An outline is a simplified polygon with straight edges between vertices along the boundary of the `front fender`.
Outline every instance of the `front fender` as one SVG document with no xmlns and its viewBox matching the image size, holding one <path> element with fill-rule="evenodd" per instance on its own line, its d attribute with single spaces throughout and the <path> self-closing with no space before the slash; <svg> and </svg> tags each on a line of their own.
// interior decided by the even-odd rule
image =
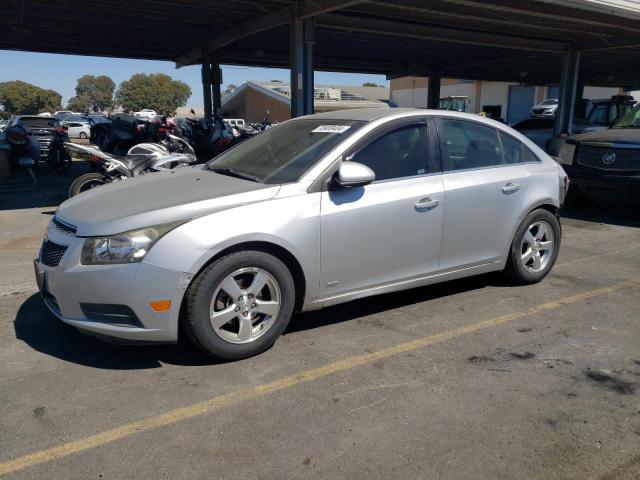
<svg viewBox="0 0 640 480">
<path fill-rule="evenodd" d="M 320 265 L 320 193 L 305 194 L 239 206 L 200 217 L 190 221 L 170 232 L 157 242 L 150 250 L 144 261 L 163 267 L 195 275 L 215 256 L 224 250 L 242 243 L 253 242 L 266 242 L 285 249 L 296 258 L 302 269 L 306 280 L 307 298 L 316 297 Z"/>
</svg>

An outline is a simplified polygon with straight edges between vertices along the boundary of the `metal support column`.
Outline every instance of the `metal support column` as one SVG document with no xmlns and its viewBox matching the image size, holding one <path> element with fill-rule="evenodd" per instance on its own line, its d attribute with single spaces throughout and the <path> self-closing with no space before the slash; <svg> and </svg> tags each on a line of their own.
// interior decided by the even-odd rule
<svg viewBox="0 0 640 480">
<path fill-rule="evenodd" d="M 203 93 L 204 113 L 206 119 L 211 121 L 213 109 L 212 108 L 211 69 L 209 51 L 204 47 L 201 54 L 202 60 L 202 68 L 201 72 L 202 76 Z"/>
<path fill-rule="evenodd" d="M 441 79 L 441 75 L 437 72 L 433 72 L 429 74 L 428 81 L 428 89 L 427 108 L 432 109 L 438 109 L 440 102 Z"/>
<path fill-rule="evenodd" d="M 303 115 L 309 115 L 314 113 L 314 62 L 315 30 L 315 19 L 305 19 L 303 23 L 304 46 L 303 71 Z"/>
<path fill-rule="evenodd" d="M 213 111 L 219 115 L 221 115 L 221 93 L 222 75 L 220 65 L 217 57 L 213 59 L 214 61 L 211 66 L 212 90 L 212 97 Z"/>
<path fill-rule="evenodd" d="M 292 118 L 302 116 L 304 103 L 303 91 L 304 49 L 303 20 L 297 17 L 298 6 L 295 0 L 291 6 L 290 33 L 290 53 L 291 57 L 290 62 L 290 109 Z"/>
<path fill-rule="evenodd" d="M 554 137 L 559 137 L 564 134 L 570 135 L 572 131 L 579 71 L 580 59 L 580 52 L 576 51 L 572 46 L 564 53 L 559 96 L 559 103 L 556 115 L 554 129 Z"/>
</svg>

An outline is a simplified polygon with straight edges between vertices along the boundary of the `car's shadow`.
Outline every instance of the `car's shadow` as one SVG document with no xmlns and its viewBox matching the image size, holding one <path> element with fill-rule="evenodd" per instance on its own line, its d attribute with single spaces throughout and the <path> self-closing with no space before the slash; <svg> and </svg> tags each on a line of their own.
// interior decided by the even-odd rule
<svg viewBox="0 0 640 480">
<path fill-rule="evenodd" d="M 205 355 L 185 339 L 181 338 L 177 345 L 133 346 L 113 345 L 85 335 L 56 319 L 45 307 L 38 294 L 34 294 L 21 305 L 14 321 L 16 338 L 24 342 L 37 351 L 66 361 L 95 368 L 104 369 L 125 370 L 158 368 L 165 364 L 188 366 L 211 365 L 218 363 Z M 292 334 L 352 320 L 417 303 L 491 286 L 501 285 L 506 286 L 500 275 L 489 274 L 390 294 L 377 296 L 327 308 L 321 311 L 295 315 L 284 334 Z"/>
<path fill-rule="evenodd" d="M 570 190 L 567 200 L 561 211 L 562 218 L 605 224 L 633 227 L 640 227 L 640 209 L 638 204 L 633 204 L 626 202 L 613 192 L 611 193 L 603 193 L 598 196 L 594 196 L 587 199 L 575 194 L 572 194 Z"/>
</svg>

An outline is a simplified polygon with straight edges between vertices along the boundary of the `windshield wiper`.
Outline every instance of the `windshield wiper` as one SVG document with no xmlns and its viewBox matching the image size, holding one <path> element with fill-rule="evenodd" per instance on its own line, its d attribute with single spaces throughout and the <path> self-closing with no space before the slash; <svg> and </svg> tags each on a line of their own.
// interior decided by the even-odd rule
<svg viewBox="0 0 640 480">
<path fill-rule="evenodd" d="M 231 176 L 238 178 L 244 179 L 258 183 L 263 183 L 258 177 L 229 168 L 223 168 L 209 167 L 209 169 L 219 174 Z"/>
</svg>

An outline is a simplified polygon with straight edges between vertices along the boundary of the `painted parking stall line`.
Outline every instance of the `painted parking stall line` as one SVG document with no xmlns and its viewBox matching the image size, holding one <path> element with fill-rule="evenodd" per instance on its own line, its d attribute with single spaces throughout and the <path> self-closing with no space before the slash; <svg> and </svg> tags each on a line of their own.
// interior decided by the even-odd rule
<svg viewBox="0 0 640 480">
<path fill-rule="evenodd" d="M 322 366 L 278 379 L 271 382 L 222 395 L 194 404 L 169 411 L 155 416 L 125 424 L 118 427 L 83 438 L 12 459 L 0 462 L 0 477 L 34 466 L 117 441 L 139 433 L 178 423 L 222 408 L 226 406 L 262 397 L 271 393 L 325 377 L 329 375 L 373 363 L 379 360 L 460 337 L 464 335 L 511 322 L 529 316 L 570 305 L 598 296 L 609 294 L 620 290 L 640 286 L 637 282 L 629 281 L 583 292 L 553 301 L 522 311 L 499 316 L 376 351 L 351 357 Z"/>
</svg>

